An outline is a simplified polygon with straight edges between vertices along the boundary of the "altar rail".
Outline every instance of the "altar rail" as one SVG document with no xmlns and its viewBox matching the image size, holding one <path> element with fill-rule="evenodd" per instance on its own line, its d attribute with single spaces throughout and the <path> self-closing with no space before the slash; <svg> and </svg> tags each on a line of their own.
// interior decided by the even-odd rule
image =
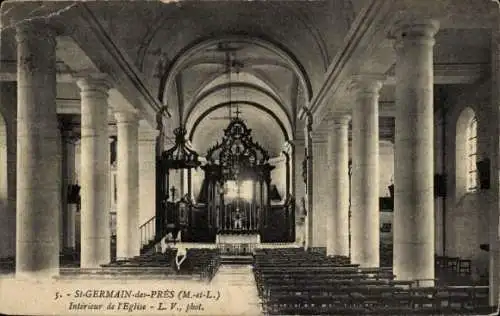
<svg viewBox="0 0 500 316">
<path fill-rule="evenodd" d="M 231 243 L 221 243 L 217 245 L 219 252 L 219 254 L 234 255 L 251 255 L 254 253 L 255 249 L 258 249 L 259 244 L 251 243 L 243 243 L 239 244 Z"/>
<path fill-rule="evenodd" d="M 221 243 L 216 245 L 219 250 L 219 254 L 242 255 L 250 255 L 254 254 L 257 249 L 273 249 L 292 248 L 297 248 L 295 249 L 303 248 L 299 245 L 294 243 L 275 243 L 271 244 L 269 243 L 265 244 L 259 243 L 241 243 L 237 244 L 233 243 Z"/>
</svg>

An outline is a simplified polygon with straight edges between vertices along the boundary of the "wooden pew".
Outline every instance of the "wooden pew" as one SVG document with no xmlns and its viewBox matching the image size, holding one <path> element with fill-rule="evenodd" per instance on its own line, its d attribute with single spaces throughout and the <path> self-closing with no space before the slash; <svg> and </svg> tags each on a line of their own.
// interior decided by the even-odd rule
<svg viewBox="0 0 500 316">
<path fill-rule="evenodd" d="M 416 281 L 395 281 L 392 268 L 363 268 L 350 264 L 347 258 L 332 259 L 325 256 L 294 250 L 290 251 L 283 249 L 270 251 L 257 252 L 255 256 L 254 272 L 264 307 L 269 314 L 334 315 L 419 315 L 442 314 L 472 314 L 487 303 L 487 289 L 421 287 Z M 453 262 L 454 258 L 443 258 L 442 264 L 437 257 L 436 266 L 449 267 L 451 271 L 460 272 L 460 258 L 457 266 Z"/>
</svg>

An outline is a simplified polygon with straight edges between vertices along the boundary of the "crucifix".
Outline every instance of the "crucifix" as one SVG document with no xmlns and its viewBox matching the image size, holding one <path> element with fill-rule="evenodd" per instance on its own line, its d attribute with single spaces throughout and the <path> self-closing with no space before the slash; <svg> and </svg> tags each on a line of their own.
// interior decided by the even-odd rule
<svg viewBox="0 0 500 316">
<path fill-rule="evenodd" d="M 236 111 L 235 112 L 236 118 L 239 118 L 239 114 L 241 114 L 242 113 L 239 108 L 239 106 L 237 103 L 236 107 Z"/>
</svg>

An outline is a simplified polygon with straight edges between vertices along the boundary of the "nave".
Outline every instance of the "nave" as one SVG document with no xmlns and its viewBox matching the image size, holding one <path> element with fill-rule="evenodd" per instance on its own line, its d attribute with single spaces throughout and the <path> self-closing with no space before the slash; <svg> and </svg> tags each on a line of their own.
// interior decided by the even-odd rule
<svg viewBox="0 0 500 316">
<path fill-rule="evenodd" d="M 271 1 L 234 1 L 159 1 L 110 2 L 54 1 L 33 2 L 3 1 L 1 10 L 0 93 L 0 262 L 6 278 L 80 281 L 128 278 L 209 282 L 254 268 L 264 313 L 345 313 L 348 306 L 368 313 L 390 308 L 427 313 L 439 308 L 448 313 L 498 306 L 500 287 L 499 207 L 500 203 L 500 130 L 500 2 L 488 0 L 407 0 Z M 347 299 L 338 296 L 337 276 L 343 282 L 355 282 Z M 177 239 L 164 254 L 157 252 L 158 245 L 168 235 Z M 405 298 L 391 306 L 381 296 L 401 296 Z M 187 246 L 180 269 L 173 263 Z M 417 294 L 429 300 L 421 304 L 410 303 Z M 380 293 L 365 292 L 367 287 L 382 288 Z M 374 304 L 370 295 L 379 295 L 381 303 Z M 287 268 L 271 270 L 269 263 Z"/>
</svg>

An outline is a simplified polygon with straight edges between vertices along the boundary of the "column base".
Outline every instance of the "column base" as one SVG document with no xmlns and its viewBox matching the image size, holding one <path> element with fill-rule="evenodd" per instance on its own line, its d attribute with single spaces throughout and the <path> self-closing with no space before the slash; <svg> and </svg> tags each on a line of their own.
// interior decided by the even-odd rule
<svg viewBox="0 0 500 316">
<path fill-rule="evenodd" d="M 16 275 L 20 277 L 24 276 L 33 277 L 50 277 L 59 274 L 59 254 L 57 245 L 46 242 L 41 242 L 19 241 L 17 242 L 16 267 L 15 271 Z"/>
<path fill-rule="evenodd" d="M 55 268 L 57 269 L 48 269 L 37 271 L 16 271 L 15 274 L 15 278 L 17 279 L 24 280 L 28 280 L 33 281 L 31 280 L 50 279 L 59 276 L 59 268 Z"/>
<path fill-rule="evenodd" d="M 85 246 L 82 245 L 80 257 L 81 258 L 80 268 L 100 268 L 102 264 L 107 264 L 111 262 L 110 239 L 102 239 Z"/>
<path fill-rule="evenodd" d="M 409 242 L 407 243 L 394 243 L 393 267 L 393 271 L 397 279 L 408 280 L 435 280 L 435 267 L 433 245 L 425 244 L 418 244 Z"/>
</svg>

